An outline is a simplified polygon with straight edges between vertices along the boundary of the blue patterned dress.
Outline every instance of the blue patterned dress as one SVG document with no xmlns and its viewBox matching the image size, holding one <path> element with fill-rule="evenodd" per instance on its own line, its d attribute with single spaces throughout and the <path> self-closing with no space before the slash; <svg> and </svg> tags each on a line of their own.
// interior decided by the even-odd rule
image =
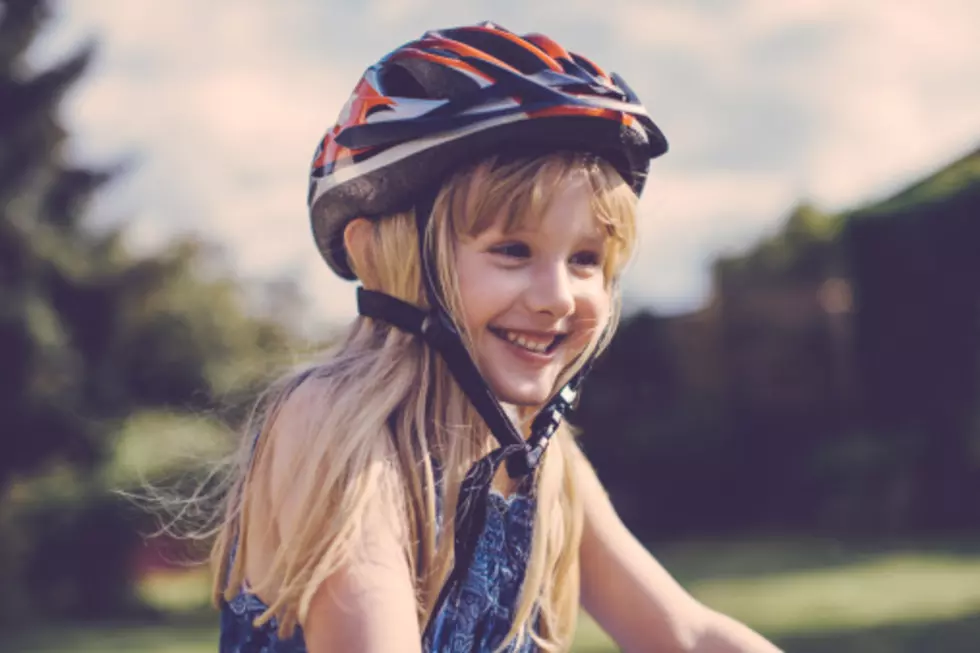
<svg viewBox="0 0 980 653">
<path fill-rule="evenodd" d="M 492 651 L 502 642 L 511 627 L 528 561 L 535 509 L 533 494 L 522 490 L 507 498 L 491 490 L 486 496 L 486 517 L 472 556 L 472 561 L 434 616 L 422 646 L 425 653 L 468 653 Z M 266 607 L 258 597 L 243 591 L 221 607 L 220 653 L 305 653 L 306 649 L 301 629 L 297 628 L 292 637 L 286 640 L 279 639 L 276 632 L 279 625 L 274 618 L 259 628 L 252 625 L 253 620 L 263 613 Z M 518 648 L 513 642 L 506 650 L 510 653 L 529 653 L 537 649 L 526 635 Z"/>
</svg>

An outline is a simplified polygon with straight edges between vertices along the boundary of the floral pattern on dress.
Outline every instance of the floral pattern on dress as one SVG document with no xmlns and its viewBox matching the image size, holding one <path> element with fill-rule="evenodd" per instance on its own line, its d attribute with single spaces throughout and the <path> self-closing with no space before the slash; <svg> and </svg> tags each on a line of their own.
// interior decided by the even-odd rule
<svg viewBox="0 0 980 653">
<path fill-rule="evenodd" d="M 487 496 L 486 518 L 470 566 L 457 589 L 435 615 L 425 653 L 471 653 L 495 650 L 510 631 L 526 570 L 530 549 L 535 509 L 534 497 L 519 492 L 507 498 L 492 490 Z M 299 626 L 291 638 L 282 641 L 277 634 L 278 624 L 274 618 L 258 628 L 252 624 L 266 609 L 266 605 L 255 595 L 244 590 L 230 601 L 221 603 L 220 653 L 303 653 L 307 650 Z M 505 651 L 509 653 L 530 653 L 537 649 L 529 636 L 525 636 L 519 646 L 513 641 Z"/>
</svg>

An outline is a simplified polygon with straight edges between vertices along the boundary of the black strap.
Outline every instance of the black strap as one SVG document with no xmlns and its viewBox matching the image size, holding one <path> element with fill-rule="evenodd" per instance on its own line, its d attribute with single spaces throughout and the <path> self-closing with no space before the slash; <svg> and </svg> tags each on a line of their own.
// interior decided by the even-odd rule
<svg viewBox="0 0 980 653">
<path fill-rule="evenodd" d="M 428 226 L 433 208 L 438 195 L 438 189 L 429 189 L 418 194 L 414 210 L 418 243 L 418 251 L 422 281 L 431 310 L 445 315 L 447 322 L 451 322 L 448 318 L 448 312 L 442 301 L 436 286 L 436 277 L 434 273 L 432 263 L 433 257 L 427 246 L 427 240 Z"/>
<path fill-rule="evenodd" d="M 405 332 L 416 335 L 423 335 L 423 324 L 429 315 L 418 307 L 381 292 L 368 290 L 359 286 L 356 291 L 356 296 L 358 311 L 360 315 L 383 321 Z"/>
<path fill-rule="evenodd" d="M 440 308 L 428 313 L 413 305 L 383 293 L 357 288 L 358 311 L 362 315 L 386 322 L 403 331 L 419 336 L 442 356 L 454 377 L 502 447 L 521 445 L 506 460 L 508 474 L 513 478 L 523 477 L 535 469 L 562 420 L 572 408 L 580 386 L 591 365 L 587 363 L 557 395 L 553 397 L 532 422 L 531 435 L 527 442 L 523 439 L 505 413 L 468 354 L 455 327 Z"/>
<path fill-rule="evenodd" d="M 442 356 L 455 379 L 502 446 L 516 445 L 526 451 L 527 445 L 487 386 L 462 343 L 455 327 L 441 310 L 426 312 L 413 305 L 379 292 L 358 288 L 357 293 L 359 314 L 386 322 L 402 330 L 419 336 Z M 522 476 L 535 467 L 529 464 Z"/>
</svg>

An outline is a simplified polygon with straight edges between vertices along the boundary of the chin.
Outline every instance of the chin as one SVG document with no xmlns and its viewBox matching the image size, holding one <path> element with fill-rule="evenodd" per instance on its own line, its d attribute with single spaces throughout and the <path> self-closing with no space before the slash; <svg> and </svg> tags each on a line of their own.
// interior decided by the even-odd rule
<svg viewBox="0 0 980 653">
<path fill-rule="evenodd" d="M 494 388 L 494 391 L 499 401 L 519 407 L 537 407 L 542 405 L 550 399 L 553 393 L 553 385 L 545 386 L 526 387 L 517 387 L 511 386 Z"/>
<path fill-rule="evenodd" d="M 523 396 L 517 397 L 508 397 L 504 396 L 499 398 L 499 402 L 512 405 L 518 408 L 535 408 L 539 407 L 545 403 L 549 397 L 545 396 L 531 398 Z"/>
</svg>

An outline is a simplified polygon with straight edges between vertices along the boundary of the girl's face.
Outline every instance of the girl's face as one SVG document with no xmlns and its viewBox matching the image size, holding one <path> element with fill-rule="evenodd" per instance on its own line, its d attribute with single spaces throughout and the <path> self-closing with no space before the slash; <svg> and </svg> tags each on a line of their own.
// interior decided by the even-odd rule
<svg viewBox="0 0 980 653">
<path fill-rule="evenodd" d="M 537 406 L 550 399 L 559 375 L 586 347 L 607 322 L 612 304 L 603 269 L 606 233 L 593 214 L 590 202 L 592 190 L 586 178 L 575 174 L 563 181 L 547 211 L 530 225 L 505 234 L 502 219 L 478 236 L 462 239 L 457 248 L 456 263 L 458 288 L 462 303 L 464 321 L 473 342 L 477 365 L 500 401 L 520 406 Z"/>
</svg>

